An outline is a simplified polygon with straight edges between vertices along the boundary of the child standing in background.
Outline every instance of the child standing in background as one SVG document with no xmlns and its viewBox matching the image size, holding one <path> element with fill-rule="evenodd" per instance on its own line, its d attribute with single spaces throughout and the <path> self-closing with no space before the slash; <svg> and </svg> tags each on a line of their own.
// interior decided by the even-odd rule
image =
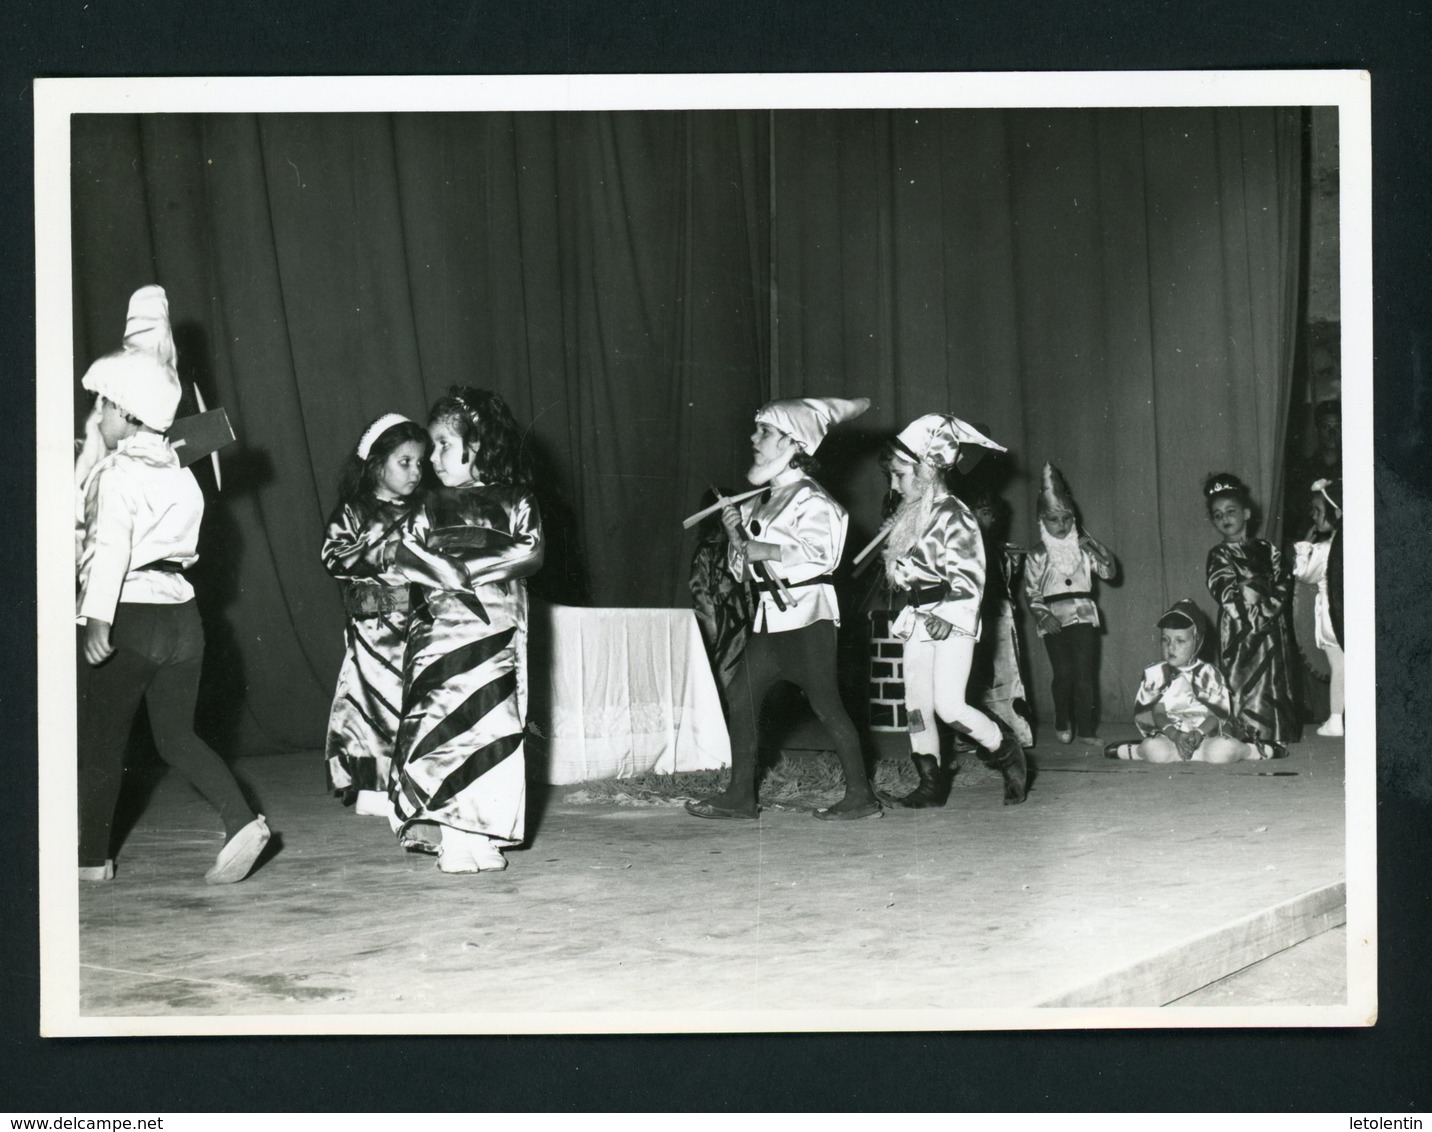
<svg viewBox="0 0 1432 1132">
<path fill-rule="evenodd" d="M 377 565 L 385 552 L 398 538 L 422 478 L 428 431 L 399 414 L 389 413 L 370 424 L 345 464 L 339 504 L 328 523 L 321 553 L 325 569 L 341 583 L 346 616 L 345 649 L 328 725 L 325 755 L 330 787 L 361 815 L 389 816 L 392 810 L 388 792 L 392 756 L 402 704 L 403 664 L 410 610 L 410 588 L 406 579 Z"/>
<path fill-rule="evenodd" d="M 1330 716 L 1317 730 L 1318 735 L 1337 737 L 1344 736 L 1344 655 L 1341 643 L 1342 633 L 1340 570 L 1341 556 L 1340 525 L 1342 514 L 1340 481 L 1323 479 L 1312 483 L 1312 526 L 1305 539 L 1295 544 L 1295 563 L 1293 571 L 1296 581 L 1317 586 L 1315 609 L 1315 642 L 1327 656 L 1330 672 Z"/>
<path fill-rule="evenodd" d="M 1117 564 L 1109 549 L 1079 529 L 1074 501 L 1062 476 L 1050 463 L 1044 465 L 1038 504 L 1041 544 L 1029 552 L 1024 590 L 1050 659 L 1056 732 L 1061 743 L 1071 743 L 1076 731 L 1082 742 L 1095 744 L 1099 614 L 1095 601 L 1094 578 L 1112 579 Z"/>
<path fill-rule="evenodd" d="M 1248 529 L 1253 515 L 1251 497 L 1241 479 L 1226 472 L 1208 477 L 1203 486 L 1210 518 L 1224 540 L 1209 551 L 1206 564 L 1207 588 L 1219 607 L 1218 666 L 1229 688 L 1233 710 L 1251 737 L 1286 743 L 1296 739 L 1299 731 L 1292 690 L 1290 649 L 1285 623 L 1292 592 L 1292 578 L 1277 547 L 1265 540 L 1251 537 Z"/>
</svg>

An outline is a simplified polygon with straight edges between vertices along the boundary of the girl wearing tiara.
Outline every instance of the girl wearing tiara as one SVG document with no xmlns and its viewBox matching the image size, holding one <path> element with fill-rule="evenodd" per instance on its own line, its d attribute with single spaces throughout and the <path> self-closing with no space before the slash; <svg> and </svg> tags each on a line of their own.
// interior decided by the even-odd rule
<svg viewBox="0 0 1432 1132">
<path fill-rule="evenodd" d="M 1289 643 L 1285 628 L 1286 612 L 1292 593 L 1292 578 L 1277 547 L 1248 533 L 1253 511 L 1249 490 L 1235 475 L 1220 473 L 1205 480 L 1204 491 L 1211 521 L 1224 539 L 1207 554 L 1207 588 L 1219 607 L 1218 666 L 1230 690 L 1232 710 L 1252 737 L 1284 743 L 1297 739 L 1298 728 L 1292 691 Z"/>
<path fill-rule="evenodd" d="M 403 658 L 409 619 L 409 585 L 405 579 L 378 564 L 395 543 L 421 481 L 428 434 L 423 427 L 393 412 L 373 421 L 344 465 L 339 504 L 328 523 L 321 554 L 325 568 L 341 584 L 346 615 L 345 652 L 330 715 L 325 752 L 330 787 L 361 815 L 386 816 L 392 813 L 388 793 L 390 767 L 402 702 Z"/>
<path fill-rule="evenodd" d="M 524 439 L 503 399 L 486 390 L 454 386 L 430 411 L 431 464 L 440 483 L 405 522 L 400 540 L 387 552 L 393 572 L 424 589 L 425 605 L 412 616 L 406 659 L 403 705 L 393 768 L 393 825 L 405 847 L 438 854 L 438 868 L 446 874 L 504 870 L 502 847 L 522 843 L 525 819 L 524 729 L 527 697 L 526 654 L 528 603 L 526 581 L 543 563 L 544 541 Z"/>
<path fill-rule="evenodd" d="M 1305 539 L 1295 544 L 1295 563 L 1293 572 L 1297 581 L 1318 587 L 1315 605 L 1315 642 L 1326 654 L 1330 672 L 1330 716 L 1317 730 L 1318 735 L 1339 737 L 1344 735 L 1344 669 L 1341 579 L 1342 552 L 1340 535 L 1341 507 L 1341 480 L 1320 479 L 1312 484 L 1313 493 L 1311 506 L 1312 526 Z"/>
</svg>

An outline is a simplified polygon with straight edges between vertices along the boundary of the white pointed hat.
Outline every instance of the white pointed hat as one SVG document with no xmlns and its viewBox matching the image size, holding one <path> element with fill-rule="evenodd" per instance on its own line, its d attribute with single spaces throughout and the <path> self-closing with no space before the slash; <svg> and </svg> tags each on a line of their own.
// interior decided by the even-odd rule
<svg viewBox="0 0 1432 1132">
<path fill-rule="evenodd" d="M 169 368 L 177 372 L 177 355 L 173 338 L 166 292 L 160 285 L 148 285 L 137 290 L 130 298 L 123 344 L 127 348 L 148 350 Z"/>
<path fill-rule="evenodd" d="M 947 468 L 958 461 L 961 445 L 970 445 L 1001 452 L 1008 451 L 1005 447 L 993 441 L 972 425 L 950 414 L 928 414 L 918 418 L 903 429 L 894 440 L 895 447 L 917 462 L 926 462 L 938 468 Z"/>
<path fill-rule="evenodd" d="M 762 407 L 755 415 L 756 422 L 768 424 L 793 438 L 808 455 L 815 452 L 831 427 L 860 415 L 870 407 L 869 398 L 848 399 L 831 397 L 809 397 L 773 401 Z"/>
</svg>

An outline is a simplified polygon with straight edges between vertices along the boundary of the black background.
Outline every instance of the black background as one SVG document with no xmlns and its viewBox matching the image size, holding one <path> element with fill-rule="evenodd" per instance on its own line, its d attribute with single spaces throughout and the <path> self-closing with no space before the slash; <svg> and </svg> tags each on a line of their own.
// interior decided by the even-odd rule
<svg viewBox="0 0 1432 1132">
<path fill-rule="evenodd" d="M 1068 3 L 934 0 L 902 4 L 841 1 L 700 4 L 631 0 L 586 5 L 543 0 L 396 5 L 364 0 L 242 0 L 222 6 L 183 0 L 12 2 L 6 7 L 0 77 L 0 388 L 9 429 L 0 444 L 0 505 L 9 522 L 3 584 L 8 679 L 0 683 L 7 733 L 0 747 L 0 868 L 5 921 L 0 974 L 0 1106 L 13 1111 L 234 1110 L 909 1110 L 1337 1110 L 1394 1115 L 1427 1106 L 1432 1005 L 1429 948 L 1432 802 L 1413 794 L 1426 776 L 1381 776 L 1379 807 L 1380 1022 L 1367 1030 L 628 1037 L 39 1040 L 34 641 L 34 407 L 33 78 L 74 76 L 592 73 L 597 72 L 1102 70 L 1299 67 L 1368 68 L 1373 82 L 1375 330 L 1378 482 L 1395 475 L 1432 497 L 1432 446 L 1419 437 L 1430 415 L 1419 344 L 1432 326 L 1432 189 L 1432 17 L 1425 6 L 1342 2 Z M 1399 631 L 1388 611 L 1427 601 L 1428 531 L 1394 550 L 1381 537 L 1400 517 L 1379 513 L 1378 596 L 1385 635 Z M 1380 749 L 1425 752 L 1432 723 L 1425 693 L 1415 702 L 1379 703 Z"/>
</svg>

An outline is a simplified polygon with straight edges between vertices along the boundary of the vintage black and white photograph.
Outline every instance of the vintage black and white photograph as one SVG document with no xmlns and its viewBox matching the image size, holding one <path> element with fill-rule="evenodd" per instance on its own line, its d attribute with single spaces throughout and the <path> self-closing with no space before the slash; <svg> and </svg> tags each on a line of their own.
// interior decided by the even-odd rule
<svg viewBox="0 0 1432 1132">
<path fill-rule="evenodd" d="M 1369 124 L 1366 75 L 1347 71 L 1144 75 L 772 75 L 326 80 L 40 80 L 36 91 L 39 370 L 40 572 L 42 1026 L 44 1034 L 499 1033 L 1371 1025 L 1377 1017 Z"/>
</svg>

